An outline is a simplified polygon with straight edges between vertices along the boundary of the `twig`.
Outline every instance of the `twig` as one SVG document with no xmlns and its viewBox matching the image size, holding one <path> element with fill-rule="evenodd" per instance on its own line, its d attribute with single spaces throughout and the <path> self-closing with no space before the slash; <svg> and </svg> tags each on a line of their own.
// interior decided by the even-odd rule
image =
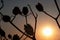
<svg viewBox="0 0 60 40">
<path fill-rule="evenodd" d="M 59 28 L 60 28 L 60 27 L 59 23 L 57 19 L 55 19 L 56 22 Z"/>
<path fill-rule="evenodd" d="M 26 36 L 32 39 L 33 38 L 23 32 L 15 25 L 10 21 L 8 22 L 13 25 L 17 30 Z M 4 16 L 1 12 L 0 14 L 3 16 Z"/>
<path fill-rule="evenodd" d="M 13 21 L 16 17 L 16 14 L 12 20 L 10 21 L 13 22 Z"/>
<path fill-rule="evenodd" d="M 4 3 L 3 0 L 1 0 L 2 6 L 1 5 L 0 10 L 4 7 Z"/>
<path fill-rule="evenodd" d="M 25 16 L 26 24 L 28 23 L 27 19 L 27 15 Z"/>
<path fill-rule="evenodd" d="M 23 39 L 26 40 L 27 36 Z"/>
<path fill-rule="evenodd" d="M 60 15 L 60 9 L 59 8 L 56 0 L 54 0 L 56 6 L 59 13 L 57 17 L 56 18 L 57 20 Z"/>
<path fill-rule="evenodd" d="M 33 11 L 32 10 L 31 6 L 28 4 L 29 7 L 31 12 L 32 12 L 32 16 L 33 15 L 35 19 L 35 28 L 33 36 L 33 39 L 37 39 L 35 37 L 36 30 L 37 22 L 37 18 L 38 16 L 36 12 L 36 16 L 35 16 Z"/>
<path fill-rule="evenodd" d="M 23 32 L 15 25 L 10 21 L 8 22 L 10 23 L 20 32 L 28 37 L 32 39 L 33 38 L 29 36 Z"/>
<path fill-rule="evenodd" d="M 35 16 L 32 10 L 30 5 L 28 3 L 28 6 L 30 9 L 35 19 Z"/>
<path fill-rule="evenodd" d="M 45 11 L 43 11 L 44 13 L 54 19 L 56 19 L 54 17 L 50 15 Z"/>
<path fill-rule="evenodd" d="M 21 39 L 24 35 L 24 34 L 19 38 Z"/>
</svg>

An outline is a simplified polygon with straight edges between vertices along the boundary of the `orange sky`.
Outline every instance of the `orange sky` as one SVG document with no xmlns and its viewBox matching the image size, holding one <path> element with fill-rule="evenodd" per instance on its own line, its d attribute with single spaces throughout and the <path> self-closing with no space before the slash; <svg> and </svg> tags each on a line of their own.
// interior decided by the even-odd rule
<svg viewBox="0 0 60 40">
<path fill-rule="evenodd" d="M 55 20 L 52 19 L 52 18 L 49 17 L 50 17 L 44 14 L 44 13 L 37 11 L 37 9 L 35 8 L 35 6 L 39 1 L 43 6 L 45 11 L 45 10 L 48 14 L 52 15 L 53 17 L 56 17 L 58 15 L 58 12 L 57 9 L 53 0 L 47 0 L 47 1 L 46 0 L 4 0 L 4 8 L 1 11 L 4 15 L 9 15 L 10 17 L 12 15 L 15 16 L 12 14 L 12 10 L 15 6 L 18 6 L 22 10 L 22 8 L 23 6 L 27 6 L 28 3 L 31 5 L 32 8 L 34 13 L 36 12 L 38 14 L 38 22 L 37 22 L 36 38 L 37 40 L 60 40 L 60 29 L 58 27 L 56 23 Z M 2 21 L 1 23 L 1 27 L 2 29 L 5 30 L 6 33 L 6 37 L 9 33 L 13 35 L 15 34 L 18 34 L 20 36 L 23 34 L 21 33 L 17 30 L 10 23 L 6 23 Z M 15 19 L 13 22 L 20 29 L 24 32 L 25 17 L 23 17 L 21 15 L 17 15 Z M 48 27 L 51 27 L 54 30 L 53 35 L 50 37 L 49 38 L 45 38 L 45 36 L 43 36 L 43 34 L 41 32 L 44 27 L 48 26 Z M 34 28 L 34 19 L 32 15 L 28 16 L 28 21 L 29 21 L 28 23 L 31 24 L 33 27 Z M 60 0 L 57 0 L 58 4 L 60 8 Z M 60 16 L 58 20 L 60 24 Z M 31 40 L 28 38 L 26 40 Z M 1 3 L 0 4 L 1 4 Z M 1 6 L 1 5 L 0 5 Z M 25 36 L 24 36 L 25 37 Z"/>
<path fill-rule="evenodd" d="M 46 16 L 46 19 L 42 18 L 41 20 L 40 18 L 40 22 L 38 21 L 39 24 L 37 24 L 37 29 L 36 34 L 37 40 L 60 40 L 60 30 L 57 25 L 53 19 L 48 17 L 48 16 L 44 15 Z M 52 32 L 53 30 L 53 34 L 52 35 L 47 37 L 48 36 L 44 36 L 44 34 L 42 32 L 43 29 L 47 27 L 49 27 L 53 29 Z M 48 21 L 47 19 L 48 18 Z M 43 19 L 43 20 L 42 21 L 42 19 Z"/>
</svg>

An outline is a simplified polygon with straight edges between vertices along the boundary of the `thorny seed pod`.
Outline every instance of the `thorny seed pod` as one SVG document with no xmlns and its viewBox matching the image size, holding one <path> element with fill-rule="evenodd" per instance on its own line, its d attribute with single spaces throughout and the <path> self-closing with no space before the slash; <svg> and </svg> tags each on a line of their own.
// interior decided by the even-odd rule
<svg viewBox="0 0 60 40">
<path fill-rule="evenodd" d="M 8 15 L 4 15 L 2 18 L 4 22 L 9 22 L 10 21 L 10 17 Z"/>
<path fill-rule="evenodd" d="M 13 40 L 20 40 L 19 36 L 16 34 L 13 36 Z"/>
<path fill-rule="evenodd" d="M 26 24 L 25 26 L 24 24 L 24 29 L 27 34 L 29 35 L 33 35 L 33 29 L 31 25 L 30 24 Z"/>
<path fill-rule="evenodd" d="M 36 6 L 37 10 L 39 11 L 43 11 L 44 10 L 42 4 L 38 3 Z"/>
<path fill-rule="evenodd" d="M 8 38 L 11 39 L 12 37 L 11 33 L 10 35 L 9 33 Z"/>
<path fill-rule="evenodd" d="M 14 15 L 21 14 L 22 14 L 19 8 L 20 7 L 14 7 L 13 11 L 12 11 Z"/>
<path fill-rule="evenodd" d="M 27 7 L 23 7 L 22 11 L 24 15 L 27 15 L 28 13 L 28 8 Z"/>
</svg>

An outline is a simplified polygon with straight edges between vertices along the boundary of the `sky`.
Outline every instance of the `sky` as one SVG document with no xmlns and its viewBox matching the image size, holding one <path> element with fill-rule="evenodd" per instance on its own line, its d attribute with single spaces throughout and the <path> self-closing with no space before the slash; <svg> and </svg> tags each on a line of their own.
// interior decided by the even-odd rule
<svg viewBox="0 0 60 40">
<path fill-rule="evenodd" d="M 60 38 L 59 39 L 60 35 L 60 30 L 57 25 L 54 19 L 53 19 L 42 12 L 39 12 L 36 8 L 35 6 L 38 2 L 42 4 L 44 9 L 46 12 L 54 17 L 57 17 L 58 13 L 59 14 L 55 4 L 54 1 L 55 0 L 3 0 L 4 2 L 4 6 L 2 10 L 0 10 L 1 13 L 2 11 L 2 14 L 11 16 L 15 16 L 12 14 L 12 9 L 16 6 L 18 6 L 22 12 L 22 8 L 25 6 L 27 6 L 27 4 L 30 4 L 32 9 L 35 14 L 35 11 L 38 15 L 38 19 L 36 20 L 38 20 L 37 24 L 36 37 L 37 40 L 59 40 Z M 18 34 L 20 36 L 23 34 L 21 33 L 17 30 L 8 22 L 7 23 L 2 21 L 1 22 L 1 27 L 4 31 L 5 29 L 6 35 L 6 37 L 9 33 L 13 35 L 15 34 Z M 24 32 L 24 30 L 25 18 L 22 16 L 21 15 L 17 15 L 13 22 L 16 26 Z M 46 27 L 47 26 L 53 28 L 54 32 L 54 35 L 48 39 L 45 39 L 44 35 L 43 37 L 41 31 L 44 27 Z M 28 18 L 28 23 L 32 25 L 34 29 L 34 17 L 31 15 L 29 15 Z M 58 4 L 59 8 L 60 6 L 60 0 L 57 0 Z M 60 16 L 58 20 L 59 22 L 60 25 Z M 26 40 L 32 40 L 28 38 L 27 38 Z M 0 5 L 1 7 L 1 3 L 0 1 Z M 23 40 L 23 39 L 25 36 L 21 39 Z M 30 13 L 30 12 L 29 11 L 29 13 Z"/>
</svg>

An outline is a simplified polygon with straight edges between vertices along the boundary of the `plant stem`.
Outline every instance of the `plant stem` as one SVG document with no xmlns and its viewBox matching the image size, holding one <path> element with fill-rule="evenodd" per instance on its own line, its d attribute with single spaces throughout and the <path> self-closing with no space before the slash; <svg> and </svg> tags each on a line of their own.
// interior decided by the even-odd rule
<svg viewBox="0 0 60 40">
<path fill-rule="evenodd" d="M 29 7 L 31 11 L 33 16 L 34 16 L 35 20 L 35 28 L 33 36 L 33 40 L 36 40 L 35 36 L 36 32 L 37 22 L 37 16 L 35 16 L 33 11 L 32 10 L 31 6 L 28 4 Z"/>
<path fill-rule="evenodd" d="M 23 32 L 15 25 L 10 21 L 8 22 L 10 23 L 20 32 L 26 36 L 32 39 L 33 38 L 29 36 Z"/>
<path fill-rule="evenodd" d="M 23 39 L 26 40 L 27 36 Z"/>
<path fill-rule="evenodd" d="M 21 39 L 24 35 L 24 34 L 19 38 Z"/>
<path fill-rule="evenodd" d="M 28 20 L 27 22 L 27 16 L 25 16 L 26 22 L 27 25 L 28 23 L 27 24 Z"/>
</svg>

